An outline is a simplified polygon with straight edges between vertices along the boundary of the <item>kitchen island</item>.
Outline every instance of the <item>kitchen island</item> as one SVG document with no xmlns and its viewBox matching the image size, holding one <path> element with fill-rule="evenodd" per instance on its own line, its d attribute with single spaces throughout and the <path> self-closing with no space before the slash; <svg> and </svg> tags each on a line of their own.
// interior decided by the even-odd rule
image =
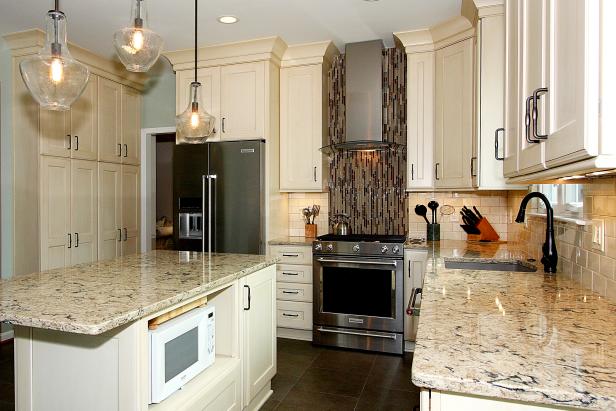
<svg viewBox="0 0 616 411">
<path fill-rule="evenodd" d="M 554 276 L 543 275 L 542 266 L 535 272 L 506 272 L 445 268 L 445 261 L 451 258 L 458 260 L 525 261 L 526 257 L 514 245 L 445 242 L 410 246 L 427 248 L 430 255 L 424 282 L 418 333 L 412 371 L 413 383 L 422 388 L 422 410 L 477 410 L 616 409 L 616 304 L 583 287 L 564 272 Z"/>
<path fill-rule="evenodd" d="M 275 258 L 255 255 L 215 254 L 169 251 L 154 251 L 110 260 L 20 276 L 0 282 L 0 321 L 9 321 L 15 327 L 15 360 L 16 410 L 134 410 L 257 409 L 272 394 L 270 382 L 276 370 L 275 317 Z M 160 404 L 149 405 L 149 368 L 148 321 L 204 297 L 216 310 L 216 359 L 214 364 Z"/>
</svg>

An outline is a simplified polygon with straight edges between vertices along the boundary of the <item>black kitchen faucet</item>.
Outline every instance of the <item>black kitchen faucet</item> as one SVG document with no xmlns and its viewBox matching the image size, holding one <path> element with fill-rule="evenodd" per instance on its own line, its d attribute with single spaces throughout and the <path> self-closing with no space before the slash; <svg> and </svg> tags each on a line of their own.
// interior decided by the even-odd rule
<svg viewBox="0 0 616 411">
<path fill-rule="evenodd" d="M 544 271 L 547 273 L 556 273 L 557 269 L 558 256 L 555 242 L 554 233 L 553 210 L 549 201 L 545 195 L 539 192 L 531 192 L 525 196 L 520 205 L 520 208 L 516 220 L 517 223 L 523 223 L 525 218 L 525 212 L 527 204 L 531 198 L 540 198 L 545 204 L 547 213 L 546 236 L 546 240 L 542 247 L 543 257 L 541 258 L 541 262 L 544 266 Z"/>
</svg>

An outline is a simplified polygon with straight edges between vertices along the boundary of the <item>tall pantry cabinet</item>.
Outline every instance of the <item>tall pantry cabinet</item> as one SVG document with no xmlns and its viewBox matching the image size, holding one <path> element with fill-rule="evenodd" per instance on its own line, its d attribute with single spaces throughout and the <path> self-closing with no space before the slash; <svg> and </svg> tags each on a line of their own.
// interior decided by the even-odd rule
<svg viewBox="0 0 616 411">
<path fill-rule="evenodd" d="M 85 91 L 69 110 L 64 112 L 41 110 L 25 88 L 19 72 L 19 62 L 24 58 L 37 52 L 45 36 L 39 29 L 4 36 L 12 54 L 13 144 L 12 206 L 13 224 L 11 228 L 13 244 L 11 273 L 19 274 L 69 266 L 138 252 L 140 194 L 139 179 L 140 100 L 144 81 L 144 76 L 126 72 L 121 66 L 71 44 L 71 51 L 77 59 L 88 65 L 91 73 Z M 113 224 L 113 247 L 109 247 L 110 228 Z M 106 172 L 111 169 L 118 173 L 111 180 Z"/>
</svg>

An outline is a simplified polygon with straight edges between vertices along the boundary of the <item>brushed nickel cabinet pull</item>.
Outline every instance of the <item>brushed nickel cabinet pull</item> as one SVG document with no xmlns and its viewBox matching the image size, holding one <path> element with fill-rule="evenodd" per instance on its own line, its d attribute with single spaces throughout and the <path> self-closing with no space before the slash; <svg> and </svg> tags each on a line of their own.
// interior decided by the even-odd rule
<svg viewBox="0 0 616 411">
<path fill-rule="evenodd" d="M 71 233 L 68 233 L 68 247 L 69 249 L 72 248 L 72 237 Z"/>
<path fill-rule="evenodd" d="M 127 239 L 127 229 L 126 227 L 122 230 L 124 230 L 124 240 L 126 243 Z"/>
<path fill-rule="evenodd" d="M 124 144 L 124 157 L 128 157 L 127 156 L 128 149 L 127 144 Z"/>
<path fill-rule="evenodd" d="M 118 150 L 117 156 L 120 157 L 122 156 L 122 146 L 121 144 L 117 144 Z"/>
<path fill-rule="evenodd" d="M 439 163 L 436 163 L 435 166 L 435 179 L 437 180 L 441 179 L 439 177 L 439 172 L 438 174 L 439 168 Z"/>
<path fill-rule="evenodd" d="M 504 133 L 505 129 L 503 128 L 497 128 L 495 132 L 495 141 L 494 146 L 495 144 L 495 159 L 498 161 L 503 161 L 504 159 L 504 154 L 503 157 L 501 157 L 499 155 L 499 142 L 498 138 L 499 136 L 499 132 L 503 131 L 503 139 L 504 137 Z"/>
<path fill-rule="evenodd" d="M 75 233 L 76 242 L 75 247 L 75 248 L 79 247 L 79 233 Z"/>
<path fill-rule="evenodd" d="M 79 138 L 76 134 L 75 139 L 75 151 L 78 151 L 79 149 Z"/>
<path fill-rule="evenodd" d="M 68 145 L 67 149 L 70 150 L 71 150 L 71 136 L 72 135 L 68 134 L 65 136 L 67 137 Z"/>
<path fill-rule="evenodd" d="M 122 240 L 122 231 L 119 227 L 117 230 L 119 235 L 118 238 L 118 242 L 121 242 Z"/>
</svg>

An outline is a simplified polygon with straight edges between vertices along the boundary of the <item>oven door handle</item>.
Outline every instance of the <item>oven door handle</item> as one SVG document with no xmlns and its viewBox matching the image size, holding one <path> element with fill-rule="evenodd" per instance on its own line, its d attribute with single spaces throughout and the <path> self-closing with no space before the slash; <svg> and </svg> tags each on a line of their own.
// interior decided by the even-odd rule
<svg viewBox="0 0 616 411">
<path fill-rule="evenodd" d="M 372 337 L 388 339 L 396 340 L 397 338 L 396 334 L 390 333 L 377 333 L 369 332 L 353 331 L 337 329 L 330 329 L 322 327 L 316 327 L 319 332 L 339 334 L 353 335 L 357 336 Z"/>
<path fill-rule="evenodd" d="M 323 263 L 343 263 L 350 264 L 373 265 L 390 265 L 396 267 L 398 265 L 397 261 L 390 261 L 384 262 L 380 261 L 355 260 L 357 261 L 349 260 L 333 259 L 317 258 L 316 261 Z"/>
</svg>

